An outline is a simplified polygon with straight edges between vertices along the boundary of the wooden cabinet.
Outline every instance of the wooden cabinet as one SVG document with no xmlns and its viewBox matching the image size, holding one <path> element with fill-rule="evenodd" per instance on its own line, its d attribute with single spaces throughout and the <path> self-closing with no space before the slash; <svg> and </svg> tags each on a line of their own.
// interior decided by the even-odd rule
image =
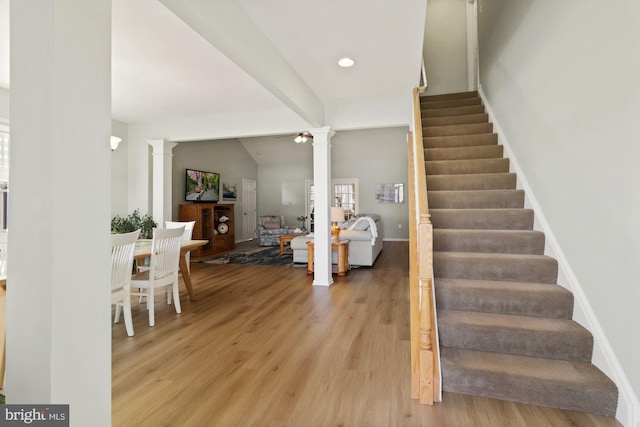
<svg viewBox="0 0 640 427">
<path fill-rule="evenodd" d="M 179 208 L 179 215 L 180 221 L 196 221 L 191 239 L 198 240 L 209 240 L 207 244 L 200 248 L 191 252 L 192 257 L 202 257 L 233 249 L 235 245 L 234 232 L 235 223 L 234 216 L 234 204 L 213 204 L 195 203 L 193 204 L 181 204 Z"/>
</svg>

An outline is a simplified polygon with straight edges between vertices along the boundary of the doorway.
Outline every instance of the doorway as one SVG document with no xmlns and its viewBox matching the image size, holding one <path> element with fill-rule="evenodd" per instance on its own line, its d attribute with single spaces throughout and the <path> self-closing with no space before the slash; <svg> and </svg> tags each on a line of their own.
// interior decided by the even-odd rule
<svg viewBox="0 0 640 427">
<path fill-rule="evenodd" d="M 256 209 L 257 185 L 255 180 L 242 179 L 243 219 L 243 240 L 251 240 L 256 237 L 257 217 Z"/>
</svg>

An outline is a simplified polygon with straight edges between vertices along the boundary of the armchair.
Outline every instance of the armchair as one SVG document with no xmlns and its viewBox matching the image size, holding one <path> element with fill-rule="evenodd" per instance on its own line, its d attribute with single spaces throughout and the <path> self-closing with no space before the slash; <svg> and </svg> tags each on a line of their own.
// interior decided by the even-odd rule
<svg viewBox="0 0 640 427">
<path fill-rule="evenodd" d="M 259 243 L 260 246 L 272 246 L 279 245 L 280 237 L 289 233 L 289 230 L 285 224 L 284 216 L 274 215 L 269 215 L 267 216 L 260 216 L 258 220 L 258 226 L 257 231 Z"/>
</svg>

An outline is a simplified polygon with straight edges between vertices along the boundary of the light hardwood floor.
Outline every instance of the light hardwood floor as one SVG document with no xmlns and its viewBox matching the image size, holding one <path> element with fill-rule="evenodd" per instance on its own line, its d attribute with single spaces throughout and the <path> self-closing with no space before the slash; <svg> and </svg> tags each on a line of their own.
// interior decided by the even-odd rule
<svg viewBox="0 0 640 427">
<path fill-rule="evenodd" d="M 421 405 L 410 398 L 409 372 L 408 247 L 407 242 L 385 242 L 385 247 L 373 268 L 352 269 L 345 278 L 334 276 L 335 284 L 329 288 L 311 287 L 312 280 L 301 267 L 240 266 L 192 263 L 192 275 L 197 301 L 191 303 L 182 291 L 182 314 L 178 315 L 159 298 L 156 308 L 156 326 L 150 329 L 144 304 L 134 304 L 135 336 L 128 338 L 123 323 L 113 326 L 113 370 L 112 397 L 114 426 L 346 426 L 449 426 L 454 427 L 475 426 L 621 426 L 614 419 L 456 394 L 445 394 L 442 402 L 432 406 Z"/>
</svg>

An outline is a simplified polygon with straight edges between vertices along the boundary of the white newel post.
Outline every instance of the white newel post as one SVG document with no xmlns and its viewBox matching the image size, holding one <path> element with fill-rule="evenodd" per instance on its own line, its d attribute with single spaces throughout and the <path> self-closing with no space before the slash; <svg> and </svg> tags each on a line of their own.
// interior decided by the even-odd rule
<svg viewBox="0 0 640 427">
<path fill-rule="evenodd" d="M 111 78 L 111 0 L 21 0 L 10 2 L 10 57 L 11 79 L 10 120 L 11 139 L 8 250 L 6 364 L 5 392 L 8 404 L 69 404 L 71 426 L 111 426 L 110 196 Z"/>
<path fill-rule="evenodd" d="M 330 210 L 331 184 L 331 138 L 335 132 L 328 127 L 313 129 L 309 130 L 313 137 L 314 196 L 314 286 L 330 286 L 333 282 L 331 268 L 331 259 Z"/>
<path fill-rule="evenodd" d="M 179 144 L 162 139 L 157 140 L 149 140 L 148 142 L 153 148 L 153 156 L 152 215 L 159 228 L 164 228 L 164 222 L 172 219 L 172 149 Z"/>
</svg>

